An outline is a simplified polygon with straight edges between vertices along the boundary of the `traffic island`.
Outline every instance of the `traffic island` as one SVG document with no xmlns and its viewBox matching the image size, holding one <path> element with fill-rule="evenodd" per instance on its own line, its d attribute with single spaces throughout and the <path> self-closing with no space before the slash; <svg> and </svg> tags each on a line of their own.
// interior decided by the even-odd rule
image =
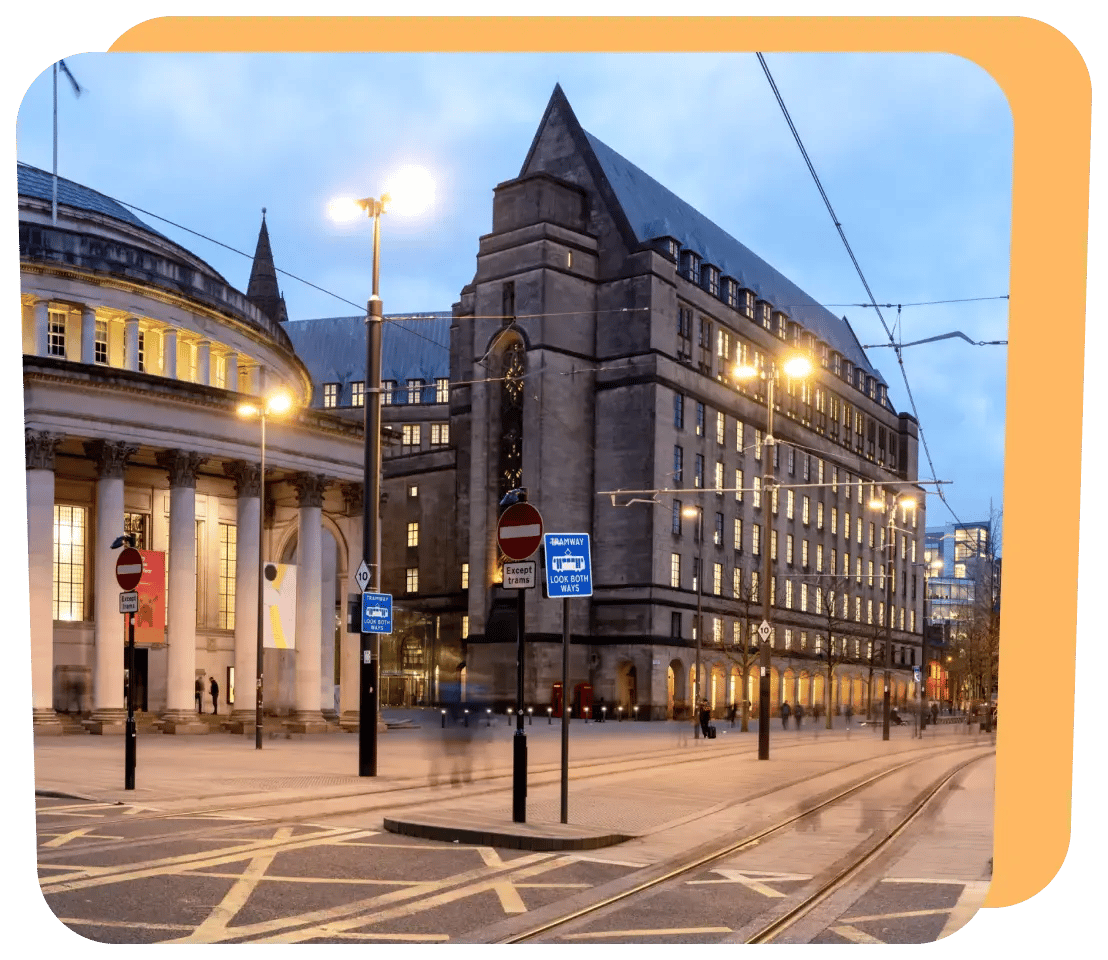
<svg viewBox="0 0 1108 960">
<path fill-rule="evenodd" d="M 493 818 L 475 817 L 465 813 L 466 825 L 458 824 L 459 814 L 438 816 L 430 813 L 419 813 L 402 818 L 384 818 L 383 825 L 388 832 L 441 842 L 537 851 L 588 850 L 612 846 L 635 838 L 630 835 L 598 831 L 594 828 L 557 823 L 540 822 L 528 823 L 509 823 Z"/>
</svg>

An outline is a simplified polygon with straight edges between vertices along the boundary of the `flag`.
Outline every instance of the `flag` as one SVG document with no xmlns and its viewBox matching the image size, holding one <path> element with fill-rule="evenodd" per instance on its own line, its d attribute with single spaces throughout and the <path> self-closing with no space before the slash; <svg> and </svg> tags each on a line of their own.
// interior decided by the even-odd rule
<svg viewBox="0 0 1108 960">
<path fill-rule="evenodd" d="M 60 68 L 72 84 L 76 96 L 80 96 L 83 90 L 75 79 L 63 60 L 59 60 L 59 64 Z"/>
</svg>

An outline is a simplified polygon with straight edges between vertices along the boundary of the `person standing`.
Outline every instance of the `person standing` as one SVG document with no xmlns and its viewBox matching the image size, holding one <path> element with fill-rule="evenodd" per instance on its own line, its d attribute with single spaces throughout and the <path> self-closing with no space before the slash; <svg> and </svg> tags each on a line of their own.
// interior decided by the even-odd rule
<svg viewBox="0 0 1108 960">
<path fill-rule="evenodd" d="M 730 706 L 729 713 L 730 726 L 733 728 L 735 725 L 736 717 L 738 708 L 737 703 L 732 702 Z"/>
<path fill-rule="evenodd" d="M 791 710 L 788 702 L 784 701 L 781 706 L 780 711 L 783 727 L 783 728 L 787 729 L 789 717 Z"/>
<path fill-rule="evenodd" d="M 219 686 L 214 676 L 210 678 L 210 692 L 213 704 L 213 714 L 218 714 L 218 704 Z"/>
<path fill-rule="evenodd" d="M 849 728 L 853 714 L 853 709 L 852 704 L 848 702 L 846 705 L 844 710 L 846 726 Z"/>
<path fill-rule="evenodd" d="M 203 700 L 203 686 L 201 678 L 196 676 L 194 687 L 197 710 L 199 714 L 203 714 L 203 708 L 202 704 Z"/>
<path fill-rule="evenodd" d="M 795 708 L 794 715 L 796 727 L 799 731 L 801 727 L 801 723 L 803 715 L 803 709 L 802 704 L 798 702 Z"/>
<path fill-rule="evenodd" d="M 709 735 L 710 715 L 710 709 L 707 701 L 702 699 L 699 710 L 699 718 L 701 731 L 704 738 L 707 739 Z"/>
</svg>

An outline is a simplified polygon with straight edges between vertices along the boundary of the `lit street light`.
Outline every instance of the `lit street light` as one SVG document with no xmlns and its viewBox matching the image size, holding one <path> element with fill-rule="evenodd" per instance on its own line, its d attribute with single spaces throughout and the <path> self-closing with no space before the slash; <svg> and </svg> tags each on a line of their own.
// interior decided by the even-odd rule
<svg viewBox="0 0 1108 960">
<path fill-rule="evenodd" d="M 362 546 L 363 560 L 370 571 L 372 592 L 381 591 L 380 553 L 378 541 L 381 471 L 381 415 L 380 410 L 383 307 L 379 292 L 380 256 L 380 217 L 389 208 L 401 213 L 417 213 L 431 199 L 432 182 L 426 172 L 409 167 L 401 171 L 380 198 L 345 199 L 332 201 L 329 207 L 330 216 L 337 221 L 354 219 L 363 211 L 373 220 L 371 296 L 367 305 L 367 317 L 364 422 L 363 541 Z M 377 740 L 379 635 L 363 633 L 360 640 L 359 715 L 359 776 L 377 776 Z"/>
<path fill-rule="evenodd" d="M 261 750 L 263 739 L 264 594 L 264 570 L 265 466 L 266 427 L 267 417 L 283 415 L 292 409 L 292 398 L 285 391 L 279 391 L 263 398 L 259 398 L 257 403 L 244 403 L 239 405 L 237 412 L 242 417 L 258 417 L 260 424 L 259 528 L 258 582 L 257 591 L 256 684 L 255 730 L 255 748 Z"/>
<path fill-rule="evenodd" d="M 701 667 L 703 574 L 703 509 L 702 504 L 681 509 L 682 515 L 689 518 L 696 516 L 698 520 L 696 537 L 698 545 L 696 580 L 697 586 L 697 612 L 695 669 L 693 687 L 692 710 L 694 725 L 694 739 L 700 739 L 700 727 L 697 721 L 701 697 L 700 687 Z"/>
<path fill-rule="evenodd" d="M 771 359 L 769 372 L 752 367 L 735 368 L 734 376 L 740 380 L 761 376 L 766 379 L 766 432 L 763 449 L 763 500 L 764 518 L 762 551 L 764 560 L 761 585 L 763 621 L 772 631 L 772 611 L 770 593 L 772 572 L 771 559 L 772 499 L 775 483 L 773 448 L 774 387 L 778 374 L 777 364 Z M 770 695 L 770 641 L 768 636 L 760 645 L 759 707 L 759 760 L 769 760 Z M 782 364 L 782 370 L 792 379 L 808 378 L 813 369 L 810 361 L 802 355 L 793 355 Z"/>
</svg>

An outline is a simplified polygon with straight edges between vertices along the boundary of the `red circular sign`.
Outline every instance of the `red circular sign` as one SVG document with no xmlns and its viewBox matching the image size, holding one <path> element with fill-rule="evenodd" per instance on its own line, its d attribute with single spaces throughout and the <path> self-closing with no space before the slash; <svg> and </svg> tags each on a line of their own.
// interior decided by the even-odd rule
<svg viewBox="0 0 1108 960">
<path fill-rule="evenodd" d="M 127 591 L 133 590 L 139 584 L 143 570 L 143 561 L 140 552 L 133 548 L 125 548 L 119 555 L 116 565 L 116 573 L 117 581 L 121 589 Z"/>
<path fill-rule="evenodd" d="M 500 517 L 497 530 L 497 540 L 500 550 L 509 560 L 520 561 L 528 559 L 538 548 L 542 540 L 543 528 L 541 516 L 535 507 L 526 502 L 510 505 Z"/>
</svg>

